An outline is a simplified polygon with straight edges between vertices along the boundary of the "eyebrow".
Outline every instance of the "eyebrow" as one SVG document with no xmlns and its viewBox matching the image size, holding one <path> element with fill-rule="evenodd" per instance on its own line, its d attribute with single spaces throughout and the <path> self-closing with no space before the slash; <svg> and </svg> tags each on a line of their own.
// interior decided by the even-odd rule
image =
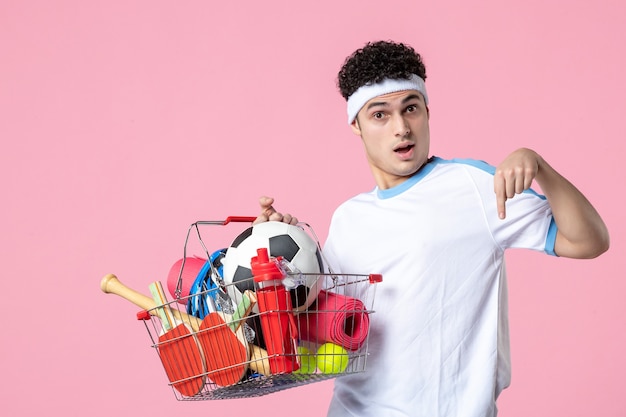
<svg viewBox="0 0 626 417">
<path fill-rule="evenodd" d="M 420 100 L 421 96 L 419 94 L 415 93 L 407 96 L 402 100 L 402 104 L 406 104 L 406 102 L 416 99 Z M 389 104 L 388 102 L 382 101 L 380 102 L 371 102 L 371 103 L 367 105 L 366 109 L 368 110 L 373 107 L 380 106 L 388 106 Z"/>
</svg>

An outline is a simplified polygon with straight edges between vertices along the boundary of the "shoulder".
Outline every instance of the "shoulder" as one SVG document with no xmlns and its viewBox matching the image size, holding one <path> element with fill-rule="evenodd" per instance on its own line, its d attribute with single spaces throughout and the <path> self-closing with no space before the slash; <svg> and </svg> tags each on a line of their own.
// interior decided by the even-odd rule
<svg viewBox="0 0 626 417">
<path fill-rule="evenodd" d="M 442 166 L 448 166 L 460 169 L 471 171 L 477 170 L 476 171 L 485 173 L 493 175 L 495 172 L 495 167 L 487 162 L 482 160 L 467 158 L 459 158 L 445 159 L 437 157 L 434 157 L 432 162 Z"/>
<path fill-rule="evenodd" d="M 367 192 L 360 193 L 351 197 L 340 204 L 335 210 L 335 216 L 342 213 L 349 212 L 356 210 L 358 211 L 360 206 L 372 204 L 376 197 L 376 188 L 375 188 Z"/>
</svg>

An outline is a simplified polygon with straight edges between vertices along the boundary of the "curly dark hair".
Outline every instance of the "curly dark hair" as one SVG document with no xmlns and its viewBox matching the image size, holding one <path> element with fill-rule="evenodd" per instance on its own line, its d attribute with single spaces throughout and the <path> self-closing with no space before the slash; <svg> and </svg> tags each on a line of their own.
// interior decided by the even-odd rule
<svg viewBox="0 0 626 417">
<path fill-rule="evenodd" d="M 426 70 L 421 57 L 413 48 L 407 45 L 390 41 L 368 42 L 363 48 L 357 50 L 346 59 L 337 77 L 337 85 L 341 95 L 347 100 L 360 86 L 379 82 L 386 78 L 395 79 L 409 79 L 413 73 L 426 80 Z"/>
</svg>

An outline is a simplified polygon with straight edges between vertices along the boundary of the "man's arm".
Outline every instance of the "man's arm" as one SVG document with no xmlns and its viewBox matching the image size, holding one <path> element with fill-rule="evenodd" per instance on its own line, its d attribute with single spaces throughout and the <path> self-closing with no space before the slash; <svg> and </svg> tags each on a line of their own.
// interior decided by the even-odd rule
<svg viewBox="0 0 626 417">
<path fill-rule="evenodd" d="M 555 170 L 539 155 L 530 149 L 522 148 L 509 155 L 496 169 L 494 183 L 499 215 L 503 219 L 506 215 L 505 201 L 529 188 L 534 180 L 538 183 L 551 207 L 558 230 L 555 245 L 555 251 L 557 255 L 572 258 L 595 258 L 609 249 L 609 234 L 605 224 L 596 210 L 582 193 L 572 184 Z"/>
</svg>

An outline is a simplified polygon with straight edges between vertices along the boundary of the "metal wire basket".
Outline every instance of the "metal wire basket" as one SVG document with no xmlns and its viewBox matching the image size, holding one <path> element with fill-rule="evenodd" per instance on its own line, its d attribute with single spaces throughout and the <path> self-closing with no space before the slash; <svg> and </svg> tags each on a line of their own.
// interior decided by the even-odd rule
<svg viewBox="0 0 626 417">
<path fill-rule="evenodd" d="M 281 278 L 263 281 L 258 275 L 232 283 L 224 282 L 200 234 L 200 226 L 253 221 L 251 217 L 230 217 L 223 221 L 204 221 L 193 223 L 189 229 L 185 243 L 184 260 L 190 235 L 194 229 L 207 255 L 207 263 L 202 272 L 209 284 L 197 288 L 189 295 L 180 297 L 181 281 L 186 269 L 183 261 L 180 269 L 176 300 L 160 303 L 156 307 L 142 311 L 136 315 L 145 325 L 154 349 L 161 361 L 176 398 L 181 401 L 210 400 L 256 397 L 328 379 L 365 371 L 368 354 L 369 322 L 373 309 L 376 285 L 383 280 L 381 275 L 317 273 L 303 273 L 289 269 L 291 265 L 280 258 L 264 258 L 267 249 L 260 248 L 258 257 L 281 274 Z M 303 224 L 319 246 L 318 240 L 310 226 Z M 297 297 L 308 297 L 306 304 Z M 305 284 L 305 291 L 295 291 Z"/>
</svg>

